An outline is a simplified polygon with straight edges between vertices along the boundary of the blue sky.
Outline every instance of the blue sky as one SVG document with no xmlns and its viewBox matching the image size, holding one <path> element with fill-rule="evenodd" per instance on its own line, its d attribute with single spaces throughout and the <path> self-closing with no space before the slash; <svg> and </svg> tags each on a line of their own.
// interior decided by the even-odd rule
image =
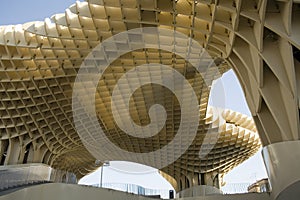
<svg viewBox="0 0 300 200">
<path fill-rule="evenodd" d="M 18 0 L 1 0 L 0 15 L 0 25 L 17 24 L 21 24 L 30 21 L 43 21 L 44 18 L 49 17 L 57 13 L 60 13 L 66 11 L 64 10 L 76 1 L 72 0 Z"/>
<path fill-rule="evenodd" d="M 76 1 L 72 0 L 13 0 L 1 0 L 0 15 L 0 25 L 19 24 L 31 21 L 43 21 L 45 17 L 50 17 L 54 14 L 64 12 L 66 8 Z M 120 182 L 137 184 L 149 188 L 160 188 L 169 189 L 171 188 L 170 184 L 159 176 L 157 170 L 126 163 L 120 162 L 112 163 L 110 167 L 106 167 L 102 182 Z M 265 170 L 260 153 L 259 151 L 257 154 L 230 172 L 225 177 L 225 181 L 228 183 L 240 183 L 247 182 L 251 183 L 257 180 L 267 176 Z M 250 115 L 242 90 L 236 77 L 232 70 L 222 76 L 222 83 L 225 91 L 226 101 L 225 107 L 245 114 Z M 92 175 L 83 179 L 81 183 L 99 183 L 100 170 L 98 170 Z M 127 172 L 125 173 L 121 173 L 122 170 Z M 139 170 L 141 173 L 134 173 Z"/>
</svg>

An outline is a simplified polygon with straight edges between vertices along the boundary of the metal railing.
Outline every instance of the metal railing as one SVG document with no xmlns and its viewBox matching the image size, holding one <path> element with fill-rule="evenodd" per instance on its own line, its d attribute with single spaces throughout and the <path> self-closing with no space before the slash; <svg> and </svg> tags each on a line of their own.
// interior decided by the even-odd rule
<svg viewBox="0 0 300 200">
<path fill-rule="evenodd" d="M 121 183 L 103 183 L 102 186 L 103 188 L 112 189 L 129 193 L 146 196 L 158 196 L 158 195 L 162 198 L 169 198 L 169 193 L 170 191 L 166 189 L 167 190 L 159 189 L 153 189 L 145 188 L 141 186 L 133 184 Z M 91 186 L 98 187 L 101 185 L 97 184 L 95 184 Z"/>
<path fill-rule="evenodd" d="M 248 193 L 248 187 L 252 184 L 250 183 L 227 183 L 226 185 L 221 188 L 221 190 L 222 190 L 224 194 L 233 194 L 244 193 Z"/>
<path fill-rule="evenodd" d="M 76 176 L 72 173 L 60 170 L 56 170 L 47 165 L 39 163 L 33 163 L 31 164 L 9 165 L 4 166 L 0 166 L 0 190 L 5 190 L 16 187 L 35 184 L 40 183 L 49 182 L 53 182 L 60 183 L 58 182 L 69 183 L 77 183 Z"/>
<path fill-rule="evenodd" d="M 0 190 L 5 190 L 11 188 L 17 187 L 19 186 L 32 184 L 40 182 L 45 182 L 50 181 L 51 173 L 52 169 L 49 166 L 41 164 L 25 164 L 21 165 L 18 165 L 0 166 Z"/>
</svg>

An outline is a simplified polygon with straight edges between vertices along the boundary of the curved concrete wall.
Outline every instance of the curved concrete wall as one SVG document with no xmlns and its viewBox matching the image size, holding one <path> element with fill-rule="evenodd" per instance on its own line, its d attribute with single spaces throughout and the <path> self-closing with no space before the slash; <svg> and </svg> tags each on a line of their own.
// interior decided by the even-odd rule
<svg viewBox="0 0 300 200">
<path fill-rule="evenodd" d="M 151 198 L 144 197 L 136 195 L 108 189 L 83 186 L 70 184 L 54 183 L 49 184 L 44 184 L 30 187 L 19 190 L 6 195 L 0 196 L 0 200 L 54 200 L 52 199 L 59 200 L 70 200 L 68 199 L 77 200 L 87 199 L 90 200 L 110 200 L 108 199 L 117 200 L 151 200 Z"/>
<path fill-rule="evenodd" d="M 200 186 L 195 186 L 184 190 L 179 192 L 177 195 L 179 197 L 197 197 L 201 196 L 216 195 L 221 195 L 222 193 L 223 192 L 219 189 L 215 187 L 204 185 L 198 185 Z"/>
<path fill-rule="evenodd" d="M 300 175 L 299 171 L 300 167 L 300 163 L 299 159 L 300 155 L 300 141 L 289 141 L 287 142 L 283 142 L 265 146 L 262 152 L 264 160 L 270 181 L 272 189 L 272 197 L 275 199 L 280 199 L 299 200 L 299 188 L 295 189 L 296 184 L 299 186 L 300 179 Z"/>
<path fill-rule="evenodd" d="M 92 200 L 154 200 L 153 198 L 149 198 L 121 192 L 102 188 L 84 187 L 84 186 L 65 184 L 44 184 L 42 185 L 34 186 L 19 190 L 12 193 L 6 195 L 0 196 L 0 200 L 48 200 L 70 200 L 68 199 L 77 200 L 87 199 Z M 223 195 L 200 197 L 195 197 L 183 198 L 180 200 L 244 200 L 270 200 L 269 194 L 265 193 L 250 193 L 246 194 Z"/>
</svg>

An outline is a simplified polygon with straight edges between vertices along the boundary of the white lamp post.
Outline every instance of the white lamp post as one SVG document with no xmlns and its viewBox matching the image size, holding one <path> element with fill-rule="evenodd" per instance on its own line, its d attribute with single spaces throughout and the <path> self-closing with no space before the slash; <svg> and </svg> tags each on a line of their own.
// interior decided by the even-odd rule
<svg viewBox="0 0 300 200">
<path fill-rule="evenodd" d="M 109 161 L 105 161 L 103 162 L 99 160 L 96 160 L 95 163 L 96 166 L 100 166 L 102 162 L 101 171 L 100 182 L 100 186 L 102 189 L 103 177 L 103 168 L 109 166 L 110 166 L 110 165 Z"/>
</svg>

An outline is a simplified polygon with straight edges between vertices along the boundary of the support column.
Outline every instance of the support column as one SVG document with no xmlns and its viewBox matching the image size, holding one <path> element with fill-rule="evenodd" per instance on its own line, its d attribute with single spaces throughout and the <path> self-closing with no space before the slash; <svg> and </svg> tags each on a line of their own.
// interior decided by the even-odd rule
<svg viewBox="0 0 300 200">
<path fill-rule="evenodd" d="M 7 154 L 4 165 L 9 165 L 18 164 L 19 154 L 20 156 L 21 146 L 19 140 L 15 138 L 12 138 L 9 140 L 9 144 Z"/>
<path fill-rule="evenodd" d="M 270 185 L 272 189 L 271 195 L 273 200 L 286 200 L 284 199 L 294 200 L 299 199 L 300 193 L 300 141 L 291 141 L 276 143 L 264 147 L 262 152 L 265 164 L 268 174 L 270 181 Z"/>
<path fill-rule="evenodd" d="M 182 188 L 186 188 L 177 193 L 177 197 L 181 198 L 188 197 L 208 196 L 209 195 L 218 195 L 222 194 L 222 191 L 218 188 L 220 188 L 220 174 L 217 172 L 210 172 L 206 173 L 200 174 L 195 173 L 193 177 L 190 177 L 190 180 L 194 180 L 197 176 L 197 181 L 191 182 L 193 181 L 189 181 L 191 185 L 188 188 L 185 184 L 186 187 L 182 187 Z"/>
</svg>

